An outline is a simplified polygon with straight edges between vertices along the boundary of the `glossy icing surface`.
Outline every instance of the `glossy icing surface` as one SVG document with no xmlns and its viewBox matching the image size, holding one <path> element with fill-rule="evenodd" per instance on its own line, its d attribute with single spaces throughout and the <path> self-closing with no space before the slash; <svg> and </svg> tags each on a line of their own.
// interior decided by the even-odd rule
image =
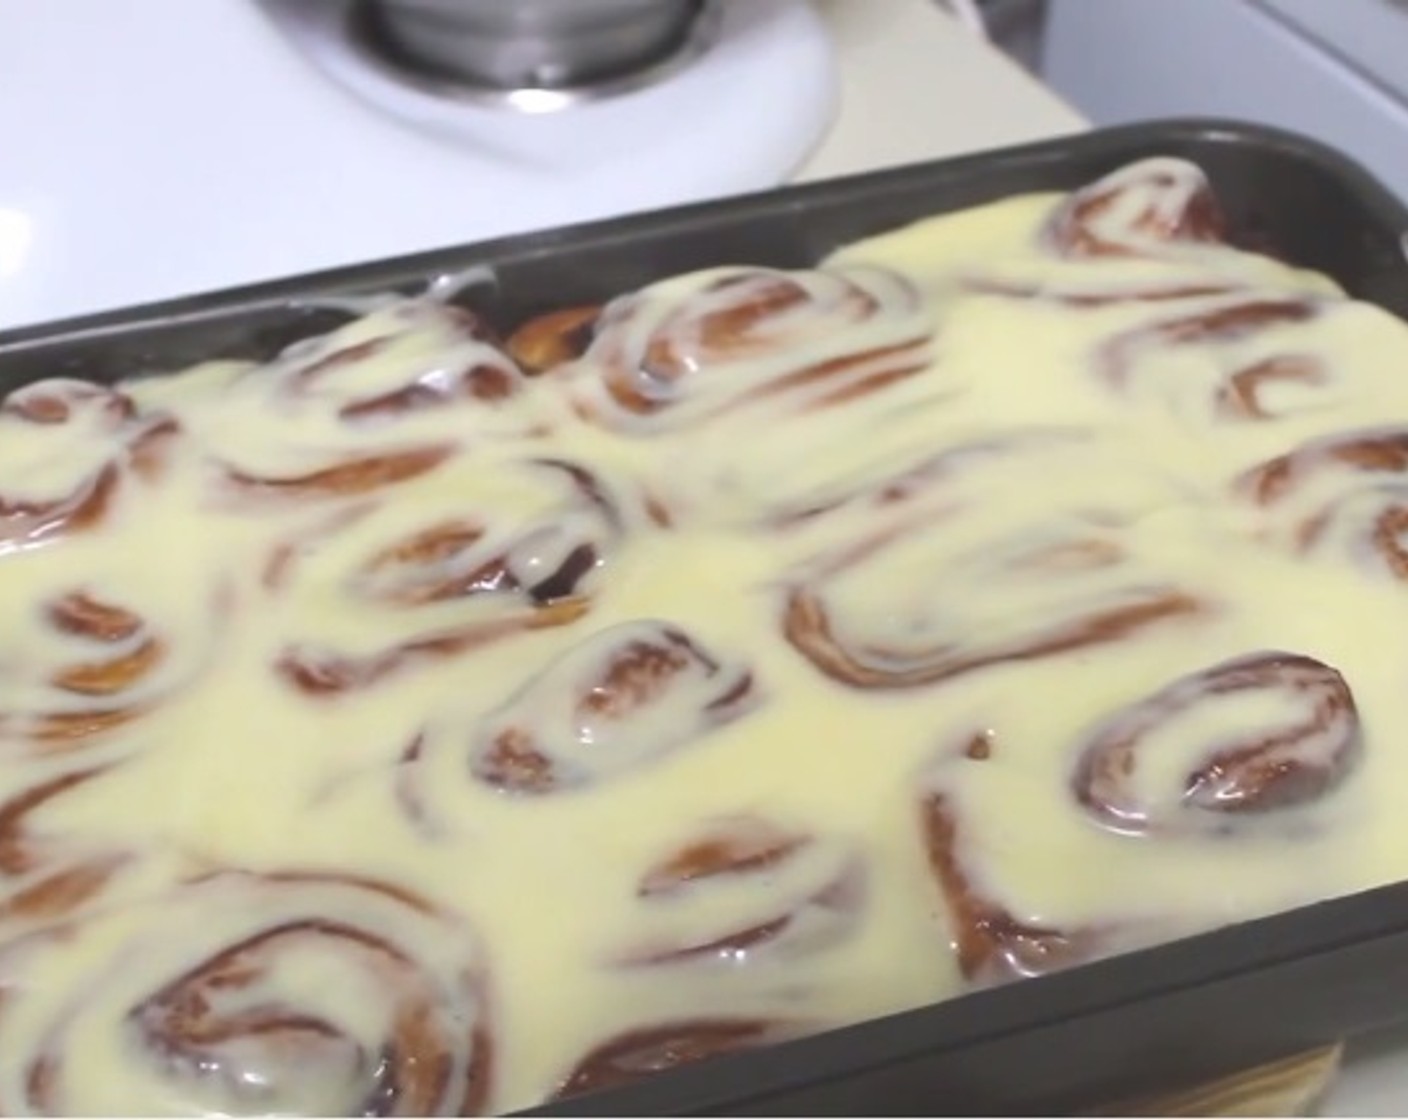
<svg viewBox="0 0 1408 1120">
<path fill-rule="evenodd" d="M 1401 582 L 1408 570 L 1408 327 L 1325 280 L 1223 245 L 1215 206 L 1195 168 L 1149 160 L 1068 197 L 1023 197 L 936 219 L 847 248 L 813 272 L 715 269 L 535 322 L 502 345 L 470 315 L 429 299 L 388 303 L 263 365 L 220 363 L 109 388 L 55 380 L 12 393 L 0 414 L 0 1113 L 447 1113 L 509 1110 L 702 1056 L 927 1003 L 955 992 L 1405 876 L 1401 682 L 1408 665 Z"/>
</svg>

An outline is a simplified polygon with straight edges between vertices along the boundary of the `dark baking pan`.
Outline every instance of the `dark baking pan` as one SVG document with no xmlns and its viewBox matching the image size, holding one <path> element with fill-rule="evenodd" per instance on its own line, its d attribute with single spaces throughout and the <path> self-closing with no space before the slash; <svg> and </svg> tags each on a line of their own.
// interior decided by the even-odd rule
<svg viewBox="0 0 1408 1120">
<path fill-rule="evenodd" d="M 461 298 L 503 330 L 553 307 L 602 300 L 669 274 L 720 264 L 807 266 L 841 245 L 913 220 L 1022 192 L 1077 188 L 1130 161 L 1153 155 L 1184 156 L 1207 171 L 1226 212 L 1234 242 L 1334 276 L 1352 293 L 1408 317 L 1408 271 L 1402 246 L 1408 211 L 1363 171 L 1331 150 L 1291 134 L 1243 124 L 1198 120 L 1144 124 L 952 160 L 364 265 L 0 334 L 0 392 L 48 375 L 106 380 L 168 371 L 210 358 L 266 358 L 297 338 L 333 327 L 350 314 L 327 306 L 328 297 L 422 288 L 435 276 L 486 265 L 493 279 L 467 288 Z M 695 1064 L 539 1110 L 531 1114 L 689 1114 L 1062 1113 L 1227 1073 L 1408 1017 L 1408 882 L 1309 907 L 793 1042 Z"/>
</svg>

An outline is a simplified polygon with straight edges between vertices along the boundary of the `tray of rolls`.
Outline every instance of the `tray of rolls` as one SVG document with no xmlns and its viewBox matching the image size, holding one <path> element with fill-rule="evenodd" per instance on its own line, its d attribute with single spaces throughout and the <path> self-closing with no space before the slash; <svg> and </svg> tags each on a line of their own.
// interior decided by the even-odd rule
<svg viewBox="0 0 1408 1120">
<path fill-rule="evenodd" d="M 1174 120 L 392 261 L 0 334 L 0 1113 L 185 1115 L 780 1114 L 1079 1112 L 1265 1067 L 1404 1015 L 1397 993 L 1408 978 L 1408 725 L 1408 324 L 1403 207 L 1357 167 L 1300 137 L 1232 122 Z"/>
</svg>

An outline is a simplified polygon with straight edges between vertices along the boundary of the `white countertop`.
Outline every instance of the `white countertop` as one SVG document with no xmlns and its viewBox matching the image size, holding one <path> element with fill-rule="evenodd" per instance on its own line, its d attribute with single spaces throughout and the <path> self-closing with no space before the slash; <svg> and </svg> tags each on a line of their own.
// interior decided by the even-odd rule
<svg viewBox="0 0 1408 1120">
<path fill-rule="evenodd" d="M 990 44 L 978 39 L 931 0 L 812 0 L 839 45 L 841 97 L 838 117 L 823 143 L 802 166 L 795 179 L 805 181 L 1040 140 L 1086 129 L 1084 118 Z"/>
</svg>

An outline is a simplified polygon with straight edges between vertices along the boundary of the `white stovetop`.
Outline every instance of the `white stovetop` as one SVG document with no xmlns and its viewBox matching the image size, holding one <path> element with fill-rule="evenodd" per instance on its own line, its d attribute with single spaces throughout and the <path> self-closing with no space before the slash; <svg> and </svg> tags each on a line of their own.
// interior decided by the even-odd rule
<svg viewBox="0 0 1408 1120">
<path fill-rule="evenodd" d="M 723 5 L 720 37 L 712 49 L 656 86 L 561 112 L 516 115 L 477 105 L 451 105 L 391 82 L 377 84 L 373 67 L 328 67 L 327 57 L 348 57 L 345 17 L 349 0 L 0 0 L 0 324 L 40 320 L 313 271 L 775 184 L 798 163 L 830 117 L 835 85 L 832 46 L 806 0 L 751 0 Z M 401 94 L 388 111 L 387 88 Z"/>
<path fill-rule="evenodd" d="M 424 122 L 411 128 L 356 100 L 288 42 L 255 0 L 125 0 L 115 29 L 113 0 L 0 1 L 0 328 L 619 213 L 1034 139 L 1082 127 L 1078 116 L 925 0 L 728 0 L 726 26 L 749 25 L 671 81 L 667 92 L 602 102 L 553 118 L 477 118 L 467 143 L 451 143 Z M 310 11 L 346 0 L 261 0 L 270 9 Z"/>
</svg>

